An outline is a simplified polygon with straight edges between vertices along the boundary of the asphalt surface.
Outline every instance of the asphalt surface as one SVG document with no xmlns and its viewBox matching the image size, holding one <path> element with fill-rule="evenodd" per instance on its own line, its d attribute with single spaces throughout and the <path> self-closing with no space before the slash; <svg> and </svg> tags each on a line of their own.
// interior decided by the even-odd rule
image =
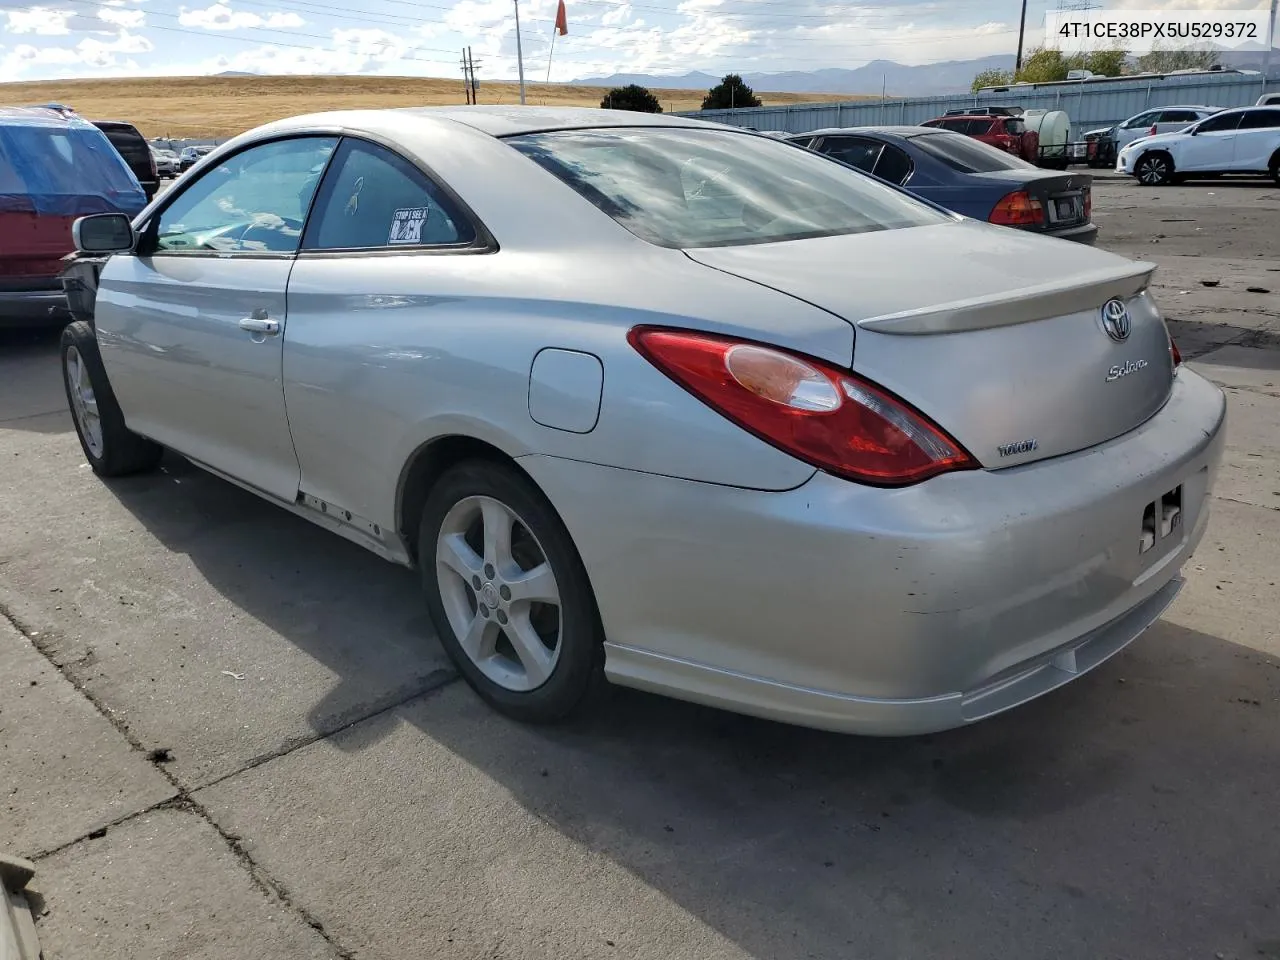
<svg viewBox="0 0 1280 960">
<path fill-rule="evenodd" d="M 1221 183 L 1152 190 L 1104 180 L 1094 198 L 1102 246 L 1159 263 L 1157 296 L 1190 363 L 1226 387 L 1231 402 L 1229 445 L 1204 543 L 1186 567 L 1189 584 L 1167 616 L 1127 650 L 1079 681 L 1014 712 L 943 736 L 879 741 L 820 734 L 619 690 L 592 721 L 561 728 L 525 728 L 492 714 L 455 677 L 433 636 L 413 577 L 170 456 L 156 475 L 103 484 L 85 466 L 65 409 L 53 335 L 0 333 L 0 848 L 35 859 L 39 932 L 48 960 L 246 958 L 690 958 L 1280 958 L 1280 390 L 1280 187 Z"/>
</svg>

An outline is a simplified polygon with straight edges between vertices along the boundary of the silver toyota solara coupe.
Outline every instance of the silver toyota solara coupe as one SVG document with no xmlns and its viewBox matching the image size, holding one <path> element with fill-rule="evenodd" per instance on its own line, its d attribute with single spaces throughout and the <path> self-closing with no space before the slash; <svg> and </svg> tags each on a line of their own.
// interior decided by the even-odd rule
<svg viewBox="0 0 1280 960">
<path fill-rule="evenodd" d="M 1223 393 L 1183 366 L 1148 289 L 1153 268 L 1084 246 L 958 218 L 850 168 L 766 136 L 697 121 L 616 111 L 462 107 L 325 113 L 272 123 L 224 144 L 132 222 L 113 214 L 80 219 L 75 230 L 81 261 L 102 264 L 95 300 L 62 338 L 67 393 L 86 458 L 105 477 L 155 468 L 164 447 L 397 563 L 417 566 L 438 635 L 463 676 L 493 707 L 525 721 L 553 721 L 580 709 L 602 680 L 807 726 L 870 734 L 931 732 L 980 720 L 1047 692 L 1098 665 L 1145 631 L 1180 590 L 1180 569 L 1202 534 L 1223 442 Z"/>
</svg>

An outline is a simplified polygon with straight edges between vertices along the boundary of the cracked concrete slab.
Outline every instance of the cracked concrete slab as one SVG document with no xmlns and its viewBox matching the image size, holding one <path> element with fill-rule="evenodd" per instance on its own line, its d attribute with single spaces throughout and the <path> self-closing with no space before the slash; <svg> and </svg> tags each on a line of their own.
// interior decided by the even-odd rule
<svg viewBox="0 0 1280 960">
<path fill-rule="evenodd" d="M 41 654 L 0 615 L 0 781 L 0 844 L 5 851 L 32 857 L 71 842 L 110 823 L 149 808 L 175 795 L 175 789 Z"/>
<path fill-rule="evenodd" d="M 117 717 L 143 746 L 173 751 L 167 770 L 188 787 L 206 783 L 261 758 L 315 738 L 430 688 L 454 675 L 426 615 L 415 576 L 172 456 L 155 475 L 103 483 L 87 469 L 74 434 L 33 432 L 0 423 L 0 482 L 8 508 L 0 518 L 0 603 L 40 636 L 40 648 Z"/>
<path fill-rule="evenodd" d="M 67 958 L 127 958 L 131 960 L 334 960 L 341 954 L 287 904 L 262 890 L 212 826 L 193 812 L 162 808 L 110 829 L 104 838 L 85 841 L 41 860 L 32 886 L 39 891 L 37 931 L 47 960 Z"/>
</svg>

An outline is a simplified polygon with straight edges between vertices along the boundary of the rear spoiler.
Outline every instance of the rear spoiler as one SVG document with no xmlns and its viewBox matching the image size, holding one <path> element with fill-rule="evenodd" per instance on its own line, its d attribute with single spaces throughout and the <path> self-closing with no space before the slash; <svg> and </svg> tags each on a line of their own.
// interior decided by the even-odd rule
<svg viewBox="0 0 1280 960">
<path fill-rule="evenodd" d="M 1127 299 L 1145 291 L 1156 268 L 1156 264 L 1129 262 L 1056 281 L 1005 291 L 961 301 L 863 319 L 856 326 L 879 333 L 899 335 L 924 335 L 970 331 L 1036 321 L 1097 308 L 1111 298 Z"/>
</svg>

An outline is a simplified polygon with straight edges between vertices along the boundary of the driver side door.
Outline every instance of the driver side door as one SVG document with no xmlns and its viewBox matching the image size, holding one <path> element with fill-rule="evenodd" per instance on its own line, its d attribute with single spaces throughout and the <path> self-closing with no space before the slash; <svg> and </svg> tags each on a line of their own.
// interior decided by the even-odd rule
<svg viewBox="0 0 1280 960">
<path fill-rule="evenodd" d="M 282 377 L 283 341 L 287 317 L 286 289 L 313 196 L 339 138 L 318 136 L 283 139 L 253 145 L 204 170 L 143 224 L 135 254 L 112 256 L 100 276 L 94 320 L 104 363 L 129 428 L 271 496 L 293 502 L 298 490 L 299 471 L 286 416 Z"/>
</svg>

